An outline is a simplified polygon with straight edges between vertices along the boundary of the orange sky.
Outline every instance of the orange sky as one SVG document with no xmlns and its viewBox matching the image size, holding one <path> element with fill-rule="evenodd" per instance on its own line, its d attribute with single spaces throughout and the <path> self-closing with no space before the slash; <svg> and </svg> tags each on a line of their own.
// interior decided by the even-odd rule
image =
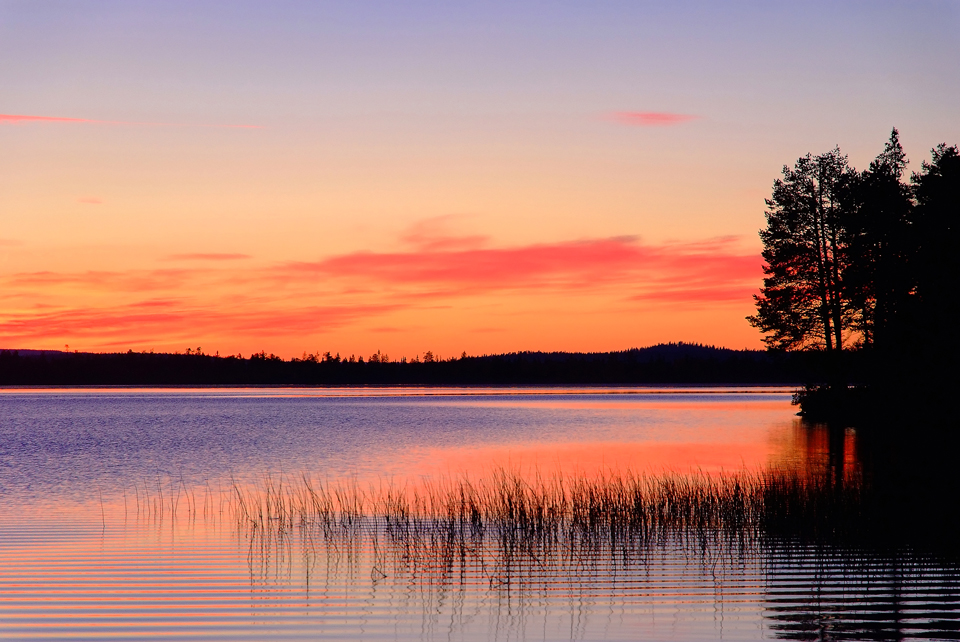
<svg viewBox="0 0 960 642">
<path fill-rule="evenodd" d="M 957 43 L 955 12 L 943 7 L 765 7 L 736 2 L 724 8 L 613 4 L 596 8 L 497 3 L 482 6 L 411 6 L 400 12 L 387 2 L 331 6 L 292 1 L 269 11 L 256 3 L 103 5 L 83 1 L 68 6 L 15 3 L 0 10 L 0 348 L 182 351 L 188 347 L 229 355 L 264 350 L 288 357 L 316 351 L 413 357 L 428 350 L 446 356 L 522 350 L 616 350 L 671 340 L 739 347 L 761 347 L 760 337 L 745 321 L 762 278 L 757 231 L 763 224 L 764 199 L 784 162 L 840 144 L 857 167 L 867 164 L 896 124 L 915 168 L 935 143 L 960 139 L 954 108 L 960 89 L 948 54 Z M 806 66 L 784 75 L 783 59 L 812 41 Z M 829 76 L 812 72 L 830 61 Z"/>
<path fill-rule="evenodd" d="M 260 260 L 246 253 L 192 252 L 166 254 L 137 267 L 68 270 L 33 270 L 4 275 L 8 312 L 0 329 L 9 344 L 35 347 L 106 350 L 203 348 L 208 352 L 250 352 L 256 346 L 288 356 L 325 349 L 362 355 L 378 349 L 397 358 L 430 350 L 447 356 L 524 349 L 610 350 L 684 336 L 723 344 L 753 344 L 755 338 L 742 322 L 760 271 L 760 259 L 734 238 L 652 244 L 627 236 L 499 246 L 480 234 L 452 234 L 450 218 L 420 220 L 399 237 L 392 251 L 362 250 L 326 255 L 314 260 Z M 705 317 L 716 319 L 717 328 L 704 328 Z M 28 253 L 22 246 L 8 246 L 8 253 Z"/>
</svg>

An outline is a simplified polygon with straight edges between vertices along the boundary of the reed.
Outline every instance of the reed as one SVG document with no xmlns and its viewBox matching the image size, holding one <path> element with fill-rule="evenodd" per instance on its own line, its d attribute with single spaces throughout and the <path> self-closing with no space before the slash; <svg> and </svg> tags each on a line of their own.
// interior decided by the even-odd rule
<svg viewBox="0 0 960 642">
<path fill-rule="evenodd" d="M 689 558 L 709 562 L 723 556 L 742 556 L 756 550 L 766 538 L 816 537 L 836 530 L 837 519 L 855 515 L 862 487 L 856 480 L 839 486 L 828 477 L 806 477 L 785 471 L 720 475 L 692 474 L 645 475 L 611 470 L 595 475 L 523 475 L 518 471 L 499 468 L 483 479 L 444 478 L 401 487 L 390 483 L 364 488 L 355 483 L 326 483 L 304 476 L 292 483 L 268 476 L 255 486 L 234 485 L 233 515 L 242 532 L 250 536 L 251 556 L 279 555 L 283 544 L 295 536 L 311 550 L 349 559 L 368 554 L 373 559 L 371 574 L 403 570 L 445 577 L 479 567 L 493 584 L 524 576 L 524 571 L 581 568 L 601 562 L 607 568 L 634 564 L 662 547 L 681 547 Z"/>
</svg>

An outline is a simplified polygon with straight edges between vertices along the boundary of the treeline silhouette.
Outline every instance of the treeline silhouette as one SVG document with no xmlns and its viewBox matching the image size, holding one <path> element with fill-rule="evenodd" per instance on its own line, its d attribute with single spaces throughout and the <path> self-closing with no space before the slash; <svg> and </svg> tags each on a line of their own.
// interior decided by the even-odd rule
<svg viewBox="0 0 960 642">
<path fill-rule="evenodd" d="M 392 361 L 379 353 L 365 360 L 338 357 L 327 352 L 288 360 L 263 352 L 248 357 L 207 355 L 195 350 L 187 354 L 133 352 L 119 353 L 76 353 L 52 351 L 0 350 L 0 385 L 432 385 L 619 384 L 795 384 L 807 381 L 820 367 L 817 354 L 771 352 L 759 350 L 734 350 L 687 343 L 672 343 L 622 351 L 594 353 L 530 352 L 439 359 L 428 353 L 427 359 Z"/>
<path fill-rule="evenodd" d="M 856 416 L 872 410 L 882 413 L 925 406 L 943 408 L 952 398 L 958 353 L 955 327 L 958 316 L 960 272 L 960 151 L 956 146 L 938 145 L 920 169 L 905 180 L 907 160 L 895 128 L 881 153 L 861 172 L 852 167 L 838 148 L 816 156 L 808 154 L 783 169 L 783 177 L 775 181 L 771 198 L 767 200 L 767 227 L 761 231 L 765 276 L 760 295 L 756 297 L 757 313 L 747 319 L 765 334 L 764 340 L 772 349 L 824 352 L 821 386 L 812 386 L 800 398 L 804 414 L 821 417 L 838 412 Z M 852 352 L 859 362 L 870 361 L 864 387 L 849 389 Z"/>
</svg>

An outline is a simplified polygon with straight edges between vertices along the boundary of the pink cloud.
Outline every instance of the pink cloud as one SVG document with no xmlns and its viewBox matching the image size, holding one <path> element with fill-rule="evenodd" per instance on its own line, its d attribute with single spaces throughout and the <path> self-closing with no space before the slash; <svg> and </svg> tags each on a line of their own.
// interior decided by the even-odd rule
<svg viewBox="0 0 960 642">
<path fill-rule="evenodd" d="M 638 258 L 643 251 L 627 239 L 602 239 L 598 240 L 533 245 L 510 248 L 447 250 L 426 249 L 410 252 L 386 253 L 362 252 L 331 257 L 317 262 L 288 263 L 283 269 L 289 273 L 325 274 L 336 277 L 358 277 L 385 283 L 407 284 L 426 283 L 504 288 L 522 286 L 536 280 L 539 284 L 578 281 L 591 275 L 601 279 Z"/>
<path fill-rule="evenodd" d="M 171 255 L 164 260 L 208 262 L 212 265 L 192 268 L 64 273 L 47 271 L 16 273 L 3 279 L 7 296 L 38 295 L 43 292 L 99 292 L 107 294 L 129 293 L 180 296 L 182 292 L 219 292 L 219 299 L 234 292 L 275 304 L 287 297 L 335 296 L 352 300 L 400 300 L 420 306 L 484 292 L 501 291 L 561 291 L 622 290 L 625 297 L 680 300 L 684 291 L 702 300 L 708 291 L 718 298 L 727 286 L 754 288 L 763 272 L 760 255 L 739 249 L 738 239 L 729 237 L 682 243 L 645 244 L 633 237 L 615 237 L 509 247 L 466 249 L 432 249 L 434 245 L 402 252 L 358 252 L 332 256 L 313 262 L 289 262 L 265 268 L 219 268 L 215 264 L 248 259 L 249 255 L 234 253 L 203 253 Z"/>
<path fill-rule="evenodd" d="M 279 336 L 295 333 L 310 333 L 338 328 L 361 319 L 376 316 L 398 309 L 398 305 L 307 306 L 290 310 L 278 309 L 265 310 L 252 306 L 242 309 L 197 309 L 185 304 L 172 302 L 142 302 L 129 305 L 98 308 L 75 308 L 40 314 L 9 315 L 0 325 L 0 338 L 6 341 L 48 340 L 55 337 L 95 341 L 102 345 L 119 345 L 132 340 L 157 342 L 182 340 L 187 341 L 203 335 L 228 336 L 244 335 Z"/>
<path fill-rule="evenodd" d="M 19 273 L 9 276 L 8 285 L 13 288 L 22 287 L 33 289 L 48 287 L 56 288 L 66 286 L 81 290 L 104 290 L 112 293 L 121 292 L 143 292 L 169 290 L 175 290 L 198 280 L 202 273 L 197 270 L 133 270 L 120 272 L 112 271 L 91 271 L 76 273 L 65 273 L 46 271 Z"/>
<path fill-rule="evenodd" d="M 622 111 L 620 112 L 614 112 L 610 115 L 613 120 L 625 125 L 649 127 L 654 126 L 667 126 L 676 125 L 701 118 L 699 116 L 665 112 L 632 112 Z"/>
<path fill-rule="evenodd" d="M 587 289 L 610 285 L 643 283 L 662 291 L 692 288 L 741 281 L 755 281 L 761 274 L 761 258 L 757 255 L 740 251 L 734 247 L 735 239 L 724 238 L 701 242 L 646 245 L 630 236 L 505 248 L 450 250 L 421 249 L 416 251 L 388 253 L 361 252 L 331 257 L 315 262 L 289 263 L 278 268 L 285 279 L 314 279 L 323 275 L 335 278 L 365 281 L 385 285 L 413 287 L 419 291 L 410 294 L 435 298 L 480 291 L 557 288 L 566 289 Z"/>
<path fill-rule="evenodd" d="M 311 262 L 289 262 L 263 268 L 230 262 L 248 257 L 242 254 L 208 253 L 173 255 L 167 259 L 208 262 L 188 269 L 66 272 L 43 271 L 6 275 L 0 281 L 8 306 L 0 318 L 0 343 L 83 343 L 88 346 L 170 344 L 208 337 L 244 338 L 308 336 L 376 319 L 374 333 L 400 332 L 404 325 L 388 315 L 403 310 L 421 313 L 424 320 L 431 318 L 430 310 L 458 307 L 472 297 L 494 293 L 531 299 L 542 295 L 561 302 L 568 294 L 595 296 L 610 314 L 623 314 L 641 304 L 688 311 L 750 300 L 763 275 L 760 253 L 742 250 L 739 238 L 725 237 L 692 242 L 645 243 L 634 237 L 617 237 L 499 247 L 465 247 L 438 242 L 442 235 L 427 230 L 418 239 L 423 243 L 398 252 L 358 252 L 330 256 Z M 489 320 L 478 318 L 476 332 L 502 332 Z"/>
<path fill-rule="evenodd" d="M 60 117 L 14 114 L 0 114 L 0 123 L 35 123 L 40 122 L 53 123 L 105 124 L 110 125 L 185 127 L 222 128 L 255 129 L 262 129 L 264 126 L 256 125 L 230 124 L 196 124 L 155 122 L 121 121 Z"/>
<path fill-rule="evenodd" d="M 82 197 L 78 199 L 78 203 L 89 204 L 101 204 L 104 202 L 100 198 L 91 196 L 86 197 Z"/>
<path fill-rule="evenodd" d="M 173 254 L 166 257 L 162 260 L 175 261 L 230 261 L 248 259 L 252 257 L 248 254 L 236 253 L 186 253 L 182 254 Z"/>
<path fill-rule="evenodd" d="M 98 123 L 103 121 L 74 118 L 56 117 L 28 115 L 0 114 L 0 122 L 60 122 L 83 123 Z"/>
<path fill-rule="evenodd" d="M 20 246 L 24 243 L 21 241 L 13 239 L 4 239 L 0 238 L 0 247 L 9 247 Z"/>
<path fill-rule="evenodd" d="M 474 249 L 484 246 L 490 238 L 484 235 L 457 235 L 449 232 L 450 223 L 463 216 L 452 214 L 425 219 L 412 224 L 400 237 L 400 241 L 423 250 L 453 250 Z"/>
<path fill-rule="evenodd" d="M 734 301 L 752 301 L 752 295 L 759 292 L 755 285 L 745 284 L 737 286 L 725 285 L 718 287 L 690 287 L 678 289 L 652 289 L 648 292 L 632 296 L 629 300 L 638 301 L 648 301 L 682 303 L 718 303 Z"/>
</svg>

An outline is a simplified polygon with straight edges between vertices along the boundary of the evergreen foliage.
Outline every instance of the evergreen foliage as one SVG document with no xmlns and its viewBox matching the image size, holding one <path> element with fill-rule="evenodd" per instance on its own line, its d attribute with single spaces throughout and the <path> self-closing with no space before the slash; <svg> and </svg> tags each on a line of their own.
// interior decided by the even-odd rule
<svg viewBox="0 0 960 642">
<path fill-rule="evenodd" d="M 687 343 L 674 343 L 616 352 L 595 353 L 531 352 L 446 358 L 392 360 L 381 354 L 365 360 L 322 353 L 287 360 L 261 351 L 249 357 L 205 355 L 198 351 L 190 354 L 138 353 L 133 352 L 106 354 L 0 350 L 0 385 L 13 385 L 399 385 L 664 384 L 745 384 L 760 383 L 793 384 L 804 382 L 817 368 L 815 355 L 774 354 L 753 350 L 733 350 Z"/>
<path fill-rule="evenodd" d="M 816 156 L 808 154 L 783 170 L 783 177 L 774 182 L 772 197 L 767 200 L 767 227 L 761 231 L 765 276 L 760 295 L 755 296 L 757 312 L 747 320 L 765 334 L 764 341 L 772 349 L 827 352 L 829 386 L 811 389 L 800 395 L 801 407 L 834 407 L 844 397 L 850 370 L 848 359 L 840 360 L 840 353 L 850 349 L 869 355 L 871 393 L 855 395 L 868 405 L 891 392 L 938 404 L 955 379 L 952 373 L 958 355 L 952 331 L 957 315 L 960 250 L 957 227 L 960 222 L 960 154 L 956 146 L 939 145 L 907 183 L 904 179 L 907 162 L 896 128 L 881 152 L 862 173 L 852 168 L 838 148 Z"/>
</svg>

